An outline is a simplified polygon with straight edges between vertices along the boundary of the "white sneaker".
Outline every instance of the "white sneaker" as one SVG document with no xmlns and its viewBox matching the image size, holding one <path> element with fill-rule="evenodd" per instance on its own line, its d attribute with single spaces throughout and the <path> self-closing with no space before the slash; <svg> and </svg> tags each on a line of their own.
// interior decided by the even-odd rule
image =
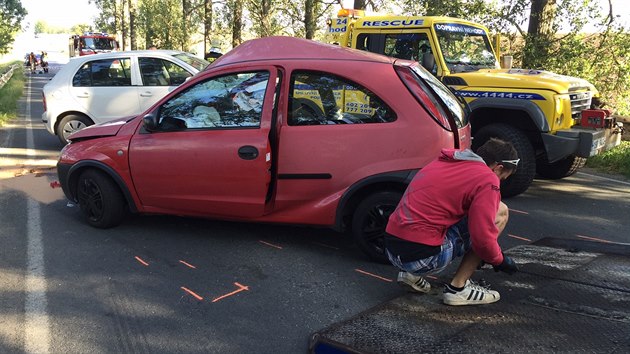
<svg viewBox="0 0 630 354">
<path fill-rule="evenodd" d="M 420 276 L 415 275 L 407 272 L 399 272 L 397 279 L 398 284 L 414 292 L 427 293 L 430 291 L 431 287 L 430 283 Z"/>
<path fill-rule="evenodd" d="M 500 299 L 500 295 L 497 291 L 491 290 L 487 287 L 484 287 L 468 279 L 463 290 L 459 291 L 459 292 L 452 289 L 450 284 L 446 284 L 443 293 L 443 302 L 448 305 L 458 306 L 465 305 L 473 305 L 494 303 Z"/>
</svg>

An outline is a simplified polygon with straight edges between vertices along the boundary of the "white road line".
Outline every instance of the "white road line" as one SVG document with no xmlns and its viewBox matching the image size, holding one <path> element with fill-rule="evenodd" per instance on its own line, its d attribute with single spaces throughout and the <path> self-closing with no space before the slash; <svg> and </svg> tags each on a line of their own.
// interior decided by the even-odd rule
<svg viewBox="0 0 630 354">
<path fill-rule="evenodd" d="M 621 184 L 628 185 L 630 186 L 630 183 L 628 182 L 623 181 L 605 177 L 591 174 L 583 172 L 577 172 L 578 174 L 587 176 L 595 178 L 602 179 L 607 181 L 614 182 Z"/>
<path fill-rule="evenodd" d="M 27 199 L 27 237 L 28 241 L 27 252 L 26 287 L 25 312 L 25 326 L 24 349 L 25 353 L 49 353 L 49 345 L 50 341 L 46 294 L 47 288 L 45 276 L 45 266 L 39 203 L 31 198 Z M 34 147 L 34 141 L 31 118 L 31 78 L 29 75 L 27 86 L 26 108 L 27 132 L 26 138 L 27 146 L 26 156 L 34 158 L 37 156 Z"/>
</svg>

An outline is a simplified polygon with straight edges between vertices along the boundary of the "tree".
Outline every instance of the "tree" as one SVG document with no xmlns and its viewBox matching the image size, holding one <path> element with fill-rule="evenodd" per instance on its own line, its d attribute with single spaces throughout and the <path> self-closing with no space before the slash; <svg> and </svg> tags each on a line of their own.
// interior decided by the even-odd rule
<svg viewBox="0 0 630 354">
<path fill-rule="evenodd" d="M 528 67 L 537 67 L 540 63 L 538 58 L 547 58 L 551 50 L 549 43 L 552 42 L 555 33 L 554 26 L 554 22 L 557 9 L 556 0 L 532 0 L 530 10 L 529 23 L 526 40 L 527 44 L 523 56 L 523 66 Z"/>
<path fill-rule="evenodd" d="M 8 52 L 15 38 L 15 36 L 21 27 L 21 23 L 27 13 L 19 0 L 0 0 L 0 24 L 0 54 L 4 54 Z"/>
<path fill-rule="evenodd" d="M 130 44 L 131 50 L 137 50 L 137 39 L 136 22 L 135 24 L 136 19 L 137 1 L 135 0 L 128 0 L 129 20 L 129 28 Z"/>
<path fill-rule="evenodd" d="M 242 19 L 243 13 L 243 0 L 231 0 L 232 20 L 232 46 L 233 48 L 239 45 L 242 41 L 242 31 L 243 23 Z"/>
<path fill-rule="evenodd" d="M 203 12 L 204 35 L 204 55 L 209 52 L 212 47 L 212 41 L 211 37 L 213 24 L 213 0 L 204 0 L 203 8 L 204 14 Z"/>
</svg>

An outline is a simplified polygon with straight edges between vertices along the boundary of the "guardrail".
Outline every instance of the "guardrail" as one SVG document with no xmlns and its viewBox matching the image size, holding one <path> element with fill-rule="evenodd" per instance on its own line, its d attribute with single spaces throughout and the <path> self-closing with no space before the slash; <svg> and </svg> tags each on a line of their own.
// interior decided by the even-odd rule
<svg viewBox="0 0 630 354">
<path fill-rule="evenodd" d="M 20 65 L 17 64 L 15 64 L 11 66 L 9 70 L 0 77 L 0 89 L 10 80 L 12 76 L 15 69 Z"/>
</svg>

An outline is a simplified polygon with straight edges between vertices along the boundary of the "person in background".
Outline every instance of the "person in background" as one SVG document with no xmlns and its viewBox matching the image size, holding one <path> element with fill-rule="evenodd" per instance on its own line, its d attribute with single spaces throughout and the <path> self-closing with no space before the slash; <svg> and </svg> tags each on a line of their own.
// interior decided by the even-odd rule
<svg viewBox="0 0 630 354">
<path fill-rule="evenodd" d="M 35 73 L 37 63 L 37 59 L 33 52 L 30 52 L 29 57 L 29 62 L 31 73 Z"/>
<path fill-rule="evenodd" d="M 497 239 L 508 222 L 508 207 L 501 201 L 500 182 L 515 172 L 519 161 L 516 150 L 511 143 L 493 138 L 481 146 L 475 153 L 470 150 L 443 149 L 440 157 L 421 169 L 410 183 L 396 209 L 390 216 L 385 235 L 386 253 L 391 263 L 399 269 L 398 283 L 417 292 L 429 292 L 432 286 L 423 277 L 443 271 L 456 257 L 462 257 L 461 263 L 450 283 L 445 284 L 443 292 L 443 302 L 448 305 L 469 305 L 493 303 L 501 299 L 498 292 L 477 284 L 470 279 L 474 272 L 483 262 L 493 265 L 495 270 L 512 274 L 518 270 L 516 263 L 502 252 Z"/>
</svg>

